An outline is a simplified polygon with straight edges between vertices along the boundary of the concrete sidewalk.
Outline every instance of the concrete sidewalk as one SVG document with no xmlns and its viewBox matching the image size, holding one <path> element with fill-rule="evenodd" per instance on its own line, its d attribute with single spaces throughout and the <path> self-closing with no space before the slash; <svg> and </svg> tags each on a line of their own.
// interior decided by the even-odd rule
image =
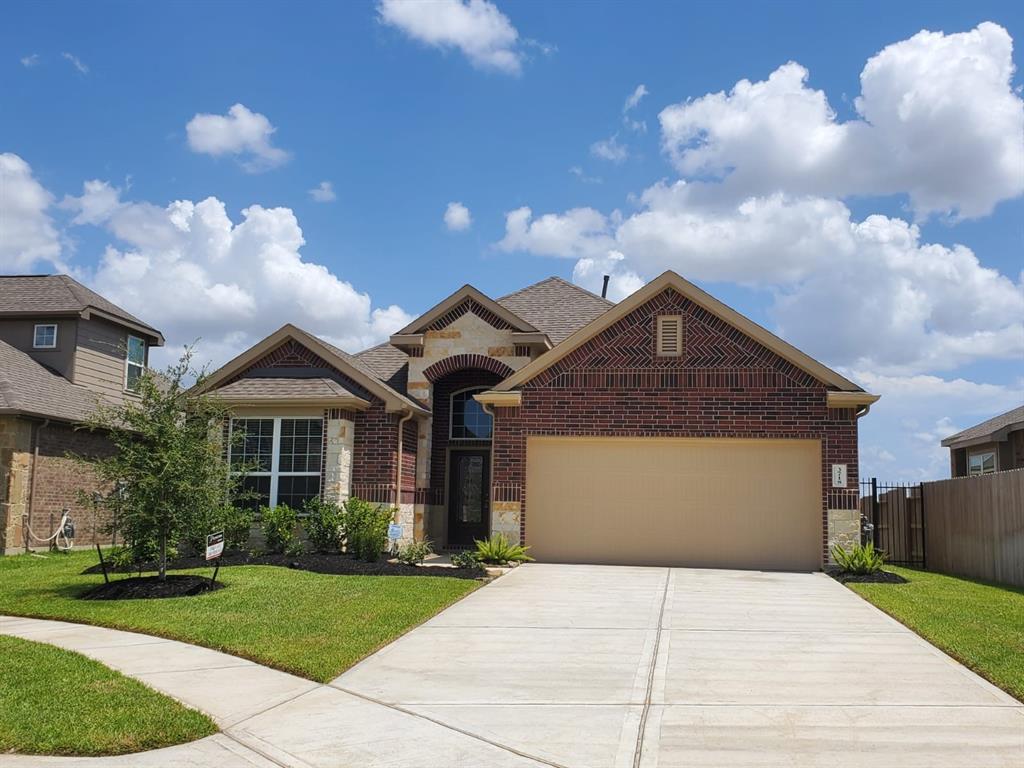
<svg viewBox="0 0 1024 768">
<path fill-rule="evenodd" d="M 2 757 L 4 768 L 42 765 L 99 767 L 292 766 L 296 768 L 542 766 L 593 768 L 780 767 L 1020 768 L 1024 763 L 1024 707 L 826 576 L 810 574 L 528 564 L 468 596 L 324 686 L 216 652 L 149 636 L 58 622 L 0 618 L 0 631 L 77 650 L 215 717 L 225 732 L 192 744 L 120 758 L 68 758 Z"/>
</svg>

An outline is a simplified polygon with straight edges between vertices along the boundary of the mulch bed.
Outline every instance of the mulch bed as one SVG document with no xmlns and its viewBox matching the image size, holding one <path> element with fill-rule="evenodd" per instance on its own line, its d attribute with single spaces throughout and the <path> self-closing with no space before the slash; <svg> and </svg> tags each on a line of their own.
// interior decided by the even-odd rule
<svg viewBox="0 0 1024 768">
<path fill-rule="evenodd" d="M 94 600 L 157 599 L 176 597 L 192 596 L 224 588 L 222 583 L 214 582 L 209 578 L 195 575 L 168 575 L 163 582 L 156 576 L 118 578 L 98 586 L 81 595 L 81 599 Z"/>
<path fill-rule="evenodd" d="M 345 575 L 430 576 L 471 579 L 485 578 L 480 573 L 467 569 L 410 566 L 402 563 L 393 563 L 383 559 L 373 563 L 364 562 L 349 555 L 340 553 L 334 554 L 306 553 L 295 556 L 280 554 L 229 552 L 220 557 L 220 568 L 244 565 L 269 565 L 326 574 Z M 168 569 L 178 570 L 214 567 L 216 561 L 206 561 L 200 557 L 183 557 L 168 563 Z M 108 563 L 108 573 L 123 572 L 138 572 L 138 568 L 113 569 Z M 102 569 L 98 563 L 84 572 L 88 573 L 101 573 Z M 149 564 L 143 567 L 144 572 L 155 570 L 155 564 Z"/>
<path fill-rule="evenodd" d="M 841 572 L 832 572 L 828 574 L 841 583 L 889 583 L 898 584 L 907 583 L 907 579 L 897 574 L 885 571 L 881 571 L 873 574 L 857 574 Z"/>
</svg>

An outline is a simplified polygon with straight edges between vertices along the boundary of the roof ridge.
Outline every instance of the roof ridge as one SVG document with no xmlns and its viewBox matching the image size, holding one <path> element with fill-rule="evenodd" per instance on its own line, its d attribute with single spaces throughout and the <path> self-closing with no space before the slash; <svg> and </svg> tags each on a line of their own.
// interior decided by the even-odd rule
<svg viewBox="0 0 1024 768">
<path fill-rule="evenodd" d="M 611 306 L 615 303 L 569 280 L 557 275 L 553 275 L 519 289 L 510 293 L 497 298 L 495 301 L 499 302 L 518 295 L 537 287 L 554 281 L 572 288 L 579 292 L 604 302 Z"/>
</svg>

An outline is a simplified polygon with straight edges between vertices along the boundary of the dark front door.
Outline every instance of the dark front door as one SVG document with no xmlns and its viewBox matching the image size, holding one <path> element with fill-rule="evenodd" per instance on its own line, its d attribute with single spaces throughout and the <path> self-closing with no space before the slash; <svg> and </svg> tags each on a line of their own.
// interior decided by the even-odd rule
<svg viewBox="0 0 1024 768">
<path fill-rule="evenodd" d="M 452 450 L 450 454 L 449 489 L 448 545 L 453 546 L 472 545 L 474 540 L 487 538 L 490 512 L 489 505 L 489 464 L 490 452 L 486 450 Z"/>
</svg>

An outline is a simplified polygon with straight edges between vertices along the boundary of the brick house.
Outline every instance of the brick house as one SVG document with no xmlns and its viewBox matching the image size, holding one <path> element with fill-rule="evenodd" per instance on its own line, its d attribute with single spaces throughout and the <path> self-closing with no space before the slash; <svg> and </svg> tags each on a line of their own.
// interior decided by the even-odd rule
<svg viewBox="0 0 1024 768">
<path fill-rule="evenodd" d="M 814 569 L 827 561 L 829 544 L 857 541 L 857 421 L 877 398 L 669 271 L 617 305 L 555 277 L 494 300 L 467 284 L 377 347 L 351 355 L 293 326 L 285 326 L 214 373 L 204 386 L 233 405 L 230 429 L 244 433 L 237 455 L 260 466 L 246 481 L 267 503 L 300 504 L 313 495 L 341 501 L 352 495 L 396 505 L 405 540 L 429 538 L 437 545 L 457 548 L 494 532 L 529 544 L 536 558 L 550 561 Z"/>
<path fill-rule="evenodd" d="M 164 344 L 161 333 L 66 275 L 44 276 L 0 276 L 0 553 L 23 551 L 27 546 L 46 546 L 28 536 L 28 528 L 45 539 L 54 529 L 65 507 L 69 509 L 76 527 L 76 546 L 109 541 L 102 533 L 103 522 L 90 505 L 80 505 L 78 492 L 104 490 L 68 455 L 101 456 L 112 450 L 108 439 L 102 434 L 75 428 L 90 417 L 99 402 L 115 404 L 134 397 L 133 391 L 139 376 L 148 364 L 149 347 Z"/>
</svg>

